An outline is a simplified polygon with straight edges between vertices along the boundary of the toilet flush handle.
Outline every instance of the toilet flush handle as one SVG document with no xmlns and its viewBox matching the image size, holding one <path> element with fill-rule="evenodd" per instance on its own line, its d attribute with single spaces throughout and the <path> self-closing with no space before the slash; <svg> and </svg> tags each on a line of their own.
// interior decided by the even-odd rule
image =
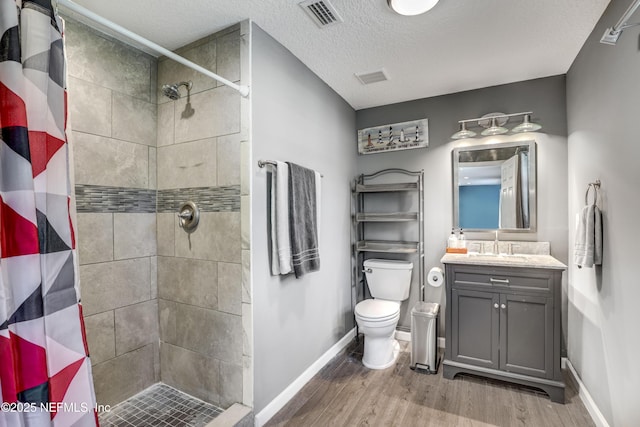
<svg viewBox="0 0 640 427">
<path fill-rule="evenodd" d="M 362 272 L 371 274 L 373 272 L 371 268 L 366 268 L 362 270 Z"/>
</svg>

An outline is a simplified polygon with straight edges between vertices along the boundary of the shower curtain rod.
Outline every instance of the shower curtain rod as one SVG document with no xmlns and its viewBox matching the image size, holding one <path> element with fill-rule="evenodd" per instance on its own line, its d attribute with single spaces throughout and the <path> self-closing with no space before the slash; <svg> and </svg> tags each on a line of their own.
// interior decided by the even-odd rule
<svg viewBox="0 0 640 427">
<path fill-rule="evenodd" d="M 628 21 L 638 8 L 640 5 L 640 0 L 634 0 L 626 10 L 623 15 L 613 27 L 607 28 L 605 32 L 600 41 L 600 42 L 604 44 L 615 45 L 620 35 L 624 29 L 639 25 L 640 23 L 628 24 Z"/>
<path fill-rule="evenodd" d="M 248 97 L 249 93 L 249 86 L 239 85 L 234 83 L 197 64 L 192 62 L 157 44 L 137 34 L 132 32 L 121 26 L 69 0 L 54 0 L 54 5 L 58 5 L 83 16 L 120 34 L 151 49 L 156 52 L 197 71 L 237 91 L 244 97 Z"/>
</svg>

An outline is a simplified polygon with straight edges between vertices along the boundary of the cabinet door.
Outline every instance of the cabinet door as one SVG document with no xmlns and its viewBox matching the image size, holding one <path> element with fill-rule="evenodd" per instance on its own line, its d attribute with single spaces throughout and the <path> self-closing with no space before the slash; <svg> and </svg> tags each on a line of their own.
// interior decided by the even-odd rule
<svg viewBox="0 0 640 427">
<path fill-rule="evenodd" d="M 510 372 L 546 378 L 553 378 L 553 306 L 551 297 L 501 294 L 500 301 L 500 369 Z"/>
<path fill-rule="evenodd" d="M 497 369 L 499 365 L 498 351 L 499 341 L 499 294 L 490 292 L 484 292 L 456 289 L 452 289 L 452 360 L 484 367 Z"/>
</svg>

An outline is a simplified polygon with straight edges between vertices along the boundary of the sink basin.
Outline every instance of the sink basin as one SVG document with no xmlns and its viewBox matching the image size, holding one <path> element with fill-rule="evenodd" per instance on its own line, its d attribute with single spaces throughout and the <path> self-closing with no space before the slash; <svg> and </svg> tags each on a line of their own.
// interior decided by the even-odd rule
<svg viewBox="0 0 640 427">
<path fill-rule="evenodd" d="M 483 254 L 475 252 L 468 252 L 466 256 L 481 259 L 498 260 L 511 261 L 527 262 L 530 258 L 526 255 L 521 255 L 517 254 L 513 255 L 505 254 L 485 253 Z"/>
<path fill-rule="evenodd" d="M 528 256 L 524 255 L 500 255 L 497 257 L 507 259 L 507 260 L 522 261 L 528 261 L 530 258 Z"/>
</svg>

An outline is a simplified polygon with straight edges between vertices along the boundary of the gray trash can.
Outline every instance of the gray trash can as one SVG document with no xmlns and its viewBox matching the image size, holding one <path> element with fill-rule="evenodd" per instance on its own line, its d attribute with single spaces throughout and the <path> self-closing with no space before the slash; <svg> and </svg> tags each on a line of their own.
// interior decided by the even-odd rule
<svg viewBox="0 0 640 427">
<path fill-rule="evenodd" d="M 437 336 L 438 326 L 439 304 L 435 303 L 418 302 L 411 311 L 411 369 L 421 368 L 432 374 L 436 374 L 438 369 L 437 350 Z"/>
</svg>

